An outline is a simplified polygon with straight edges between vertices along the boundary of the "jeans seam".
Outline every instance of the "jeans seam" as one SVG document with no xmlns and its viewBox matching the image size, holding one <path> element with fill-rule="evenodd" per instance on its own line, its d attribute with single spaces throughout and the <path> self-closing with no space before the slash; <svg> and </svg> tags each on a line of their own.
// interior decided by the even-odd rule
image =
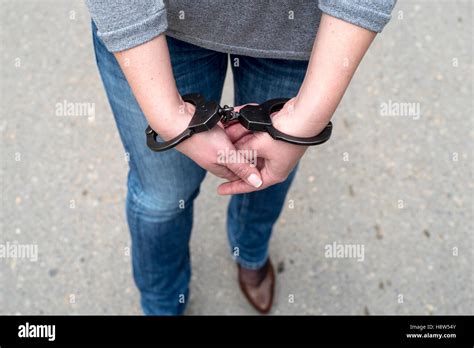
<svg viewBox="0 0 474 348">
<path fill-rule="evenodd" d="M 244 226 L 242 215 L 244 215 L 244 212 L 247 210 L 250 203 L 250 194 L 244 194 L 238 215 L 239 227 L 239 231 L 237 231 L 241 234 L 243 232 Z M 242 258 L 241 254 L 239 252 L 239 257 L 237 258 L 237 262 L 242 266 L 246 268 L 255 269 L 260 267 L 265 264 L 267 257 L 262 261 L 254 262 L 250 262 Z M 236 242 L 234 239 L 234 243 Z"/>
</svg>

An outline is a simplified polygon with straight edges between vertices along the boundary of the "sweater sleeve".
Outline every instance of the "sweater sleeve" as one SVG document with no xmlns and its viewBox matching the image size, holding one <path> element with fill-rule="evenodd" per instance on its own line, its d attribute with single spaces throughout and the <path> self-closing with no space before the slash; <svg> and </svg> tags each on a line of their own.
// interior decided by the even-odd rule
<svg viewBox="0 0 474 348">
<path fill-rule="evenodd" d="M 168 25 L 165 6 L 163 0 L 85 0 L 87 6 L 92 18 L 98 29 L 97 33 L 109 51 L 113 52 L 122 51 L 137 46 L 150 40 L 166 31 Z"/>
<path fill-rule="evenodd" d="M 374 32 L 381 32 L 385 25 L 388 23 L 391 18 L 391 12 L 397 0 L 319 0 L 319 7 L 321 11 L 329 15 L 343 20 Z"/>
</svg>

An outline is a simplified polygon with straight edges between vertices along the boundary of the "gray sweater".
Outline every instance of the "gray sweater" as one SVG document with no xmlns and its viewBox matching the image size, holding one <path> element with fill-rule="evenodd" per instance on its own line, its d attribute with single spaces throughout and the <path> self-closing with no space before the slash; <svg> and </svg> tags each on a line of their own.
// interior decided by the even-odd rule
<svg viewBox="0 0 474 348">
<path fill-rule="evenodd" d="M 98 29 L 98 34 L 110 52 L 114 52 L 134 47 L 150 40 L 163 33 L 167 35 L 199 46 L 217 51 L 256 57 L 307 60 L 310 55 L 322 12 L 375 32 L 380 32 L 390 19 L 390 14 L 397 0 L 174 0 L 85 0 L 92 18 Z"/>
</svg>

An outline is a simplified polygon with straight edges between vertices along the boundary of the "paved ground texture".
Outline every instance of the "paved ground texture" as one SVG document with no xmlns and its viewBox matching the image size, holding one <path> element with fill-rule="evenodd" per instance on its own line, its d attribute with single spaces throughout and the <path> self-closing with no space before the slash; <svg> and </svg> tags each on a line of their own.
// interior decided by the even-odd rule
<svg viewBox="0 0 474 348">
<path fill-rule="evenodd" d="M 473 68 L 471 1 L 421 1 L 399 0 L 391 22 L 369 51 L 335 116 L 334 136 L 328 144 L 308 150 L 288 198 L 288 202 L 274 232 L 270 253 L 279 270 L 274 314 L 473 314 L 472 159 L 473 123 L 472 84 Z M 91 47 L 89 16 L 82 1 L 50 1 L 0 0 L 1 36 L 1 173 L 2 181 L 0 247 L 4 251 L 0 265 L 0 313 L 45 314 L 141 314 L 131 273 L 128 232 L 124 217 L 124 201 L 127 164 L 97 71 Z M 193 277 L 188 314 L 254 314 L 238 290 L 234 264 L 228 253 L 224 222 L 227 199 L 214 194 L 218 179 L 208 176 L 196 204 L 195 225 L 192 241 Z M 94 117 L 56 115 L 57 104 L 66 102 L 94 104 Z M 326 249 L 334 244 L 364 246 L 363 258 L 331 258 Z M 10 252 L 30 245 L 30 258 L 17 257 Z M 232 87 L 228 78 L 224 102 L 231 103 Z M 395 108 L 412 105 L 399 116 Z"/>
</svg>

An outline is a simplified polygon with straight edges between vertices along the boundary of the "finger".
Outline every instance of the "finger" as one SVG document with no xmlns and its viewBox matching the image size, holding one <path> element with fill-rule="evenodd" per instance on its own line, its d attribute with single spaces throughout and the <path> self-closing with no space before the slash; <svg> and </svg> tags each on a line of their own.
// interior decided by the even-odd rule
<svg viewBox="0 0 474 348">
<path fill-rule="evenodd" d="M 239 123 L 235 123 L 225 128 L 225 131 L 231 142 L 234 143 L 241 139 L 244 136 L 252 133 L 244 127 Z"/>
<path fill-rule="evenodd" d="M 238 181 L 227 182 L 219 185 L 217 190 L 218 194 L 223 195 L 229 195 L 245 193 L 253 192 L 259 189 L 249 185 L 245 182 L 242 180 L 236 180 Z"/>
<path fill-rule="evenodd" d="M 251 161 L 244 156 L 242 154 L 240 151 L 235 151 L 235 156 L 229 158 L 225 165 L 230 170 L 247 184 L 255 188 L 259 188 L 263 183 L 262 178 L 259 171 L 256 167 L 256 163 Z"/>
<path fill-rule="evenodd" d="M 258 188 L 253 187 L 249 185 L 245 182 L 241 180 L 223 183 L 219 185 L 217 190 L 218 194 L 223 195 L 227 195 L 242 194 L 262 190 L 272 185 L 277 182 L 273 182 L 270 178 L 263 174 L 262 175 L 264 183 Z M 260 172 L 263 173 L 265 169 Z"/>
<path fill-rule="evenodd" d="M 220 178 L 222 178 L 227 180 L 231 182 L 235 181 L 240 180 L 240 178 L 228 168 L 222 165 L 216 165 L 216 166 L 210 169 L 209 171 L 213 174 Z"/>
<path fill-rule="evenodd" d="M 267 158 L 266 144 L 267 140 L 263 137 L 267 135 L 260 132 L 253 133 L 247 134 L 233 144 L 242 154 L 251 154 L 255 157 L 262 158 Z"/>
<path fill-rule="evenodd" d="M 251 186 L 242 180 L 235 181 L 223 183 L 219 185 L 217 190 L 218 194 L 223 195 L 227 195 L 240 194 L 252 192 L 264 189 L 271 186 L 277 182 L 269 174 L 267 167 L 263 167 L 260 173 L 262 177 L 263 184 L 257 188 Z"/>
<path fill-rule="evenodd" d="M 260 172 L 262 177 L 263 184 L 258 188 L 251 187 L 241 180 L 230 182 L 223 183 L 219 185 L 217 190 L 218 194 L 223 195 L 230 195 L 247 193 L 262 190 L 282 181 L 277 180 L 268 169 L 268 167 L 263 167 Z"/>
</svg>

